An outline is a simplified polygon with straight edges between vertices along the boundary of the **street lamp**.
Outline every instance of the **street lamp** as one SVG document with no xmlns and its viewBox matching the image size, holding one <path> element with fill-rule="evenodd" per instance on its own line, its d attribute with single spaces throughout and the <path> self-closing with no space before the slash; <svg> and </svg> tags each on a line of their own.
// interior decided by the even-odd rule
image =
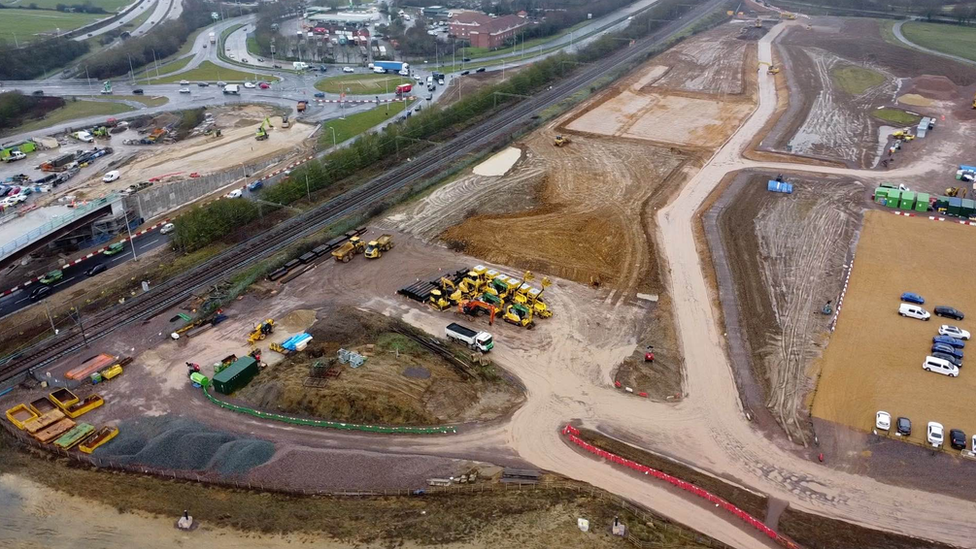
<svg viewBox="0 0 976 549">
<path fill-rule="evenodd" d="M 336 146 L 336 133 L 333 127 L 329 126 L 328 129 L 331 130 L 333 138 L 333 148 L 337 147 Z"/>
</svg>

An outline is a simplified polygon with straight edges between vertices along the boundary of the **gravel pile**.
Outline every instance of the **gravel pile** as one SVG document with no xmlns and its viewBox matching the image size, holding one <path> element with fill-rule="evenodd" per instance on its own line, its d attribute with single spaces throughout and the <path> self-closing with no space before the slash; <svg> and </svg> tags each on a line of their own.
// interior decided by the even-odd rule
<svg viewBox="0 0 976 549">
<path fill-rule="evenodd" d="M 191 420 L 167 417 L 138 418 L 119 425 L 120 432 L 113 442 L 101 448 L 100 456 L 124 463 L 136 463 L 152 467 L 170 470 L 181 470 L 214 471 L 227 476 L 244 475 L 253 468 L 268 461 L 274 453 L 274 445 L 270 442 L 247 438 L 213 429 Z"/>
</svg>

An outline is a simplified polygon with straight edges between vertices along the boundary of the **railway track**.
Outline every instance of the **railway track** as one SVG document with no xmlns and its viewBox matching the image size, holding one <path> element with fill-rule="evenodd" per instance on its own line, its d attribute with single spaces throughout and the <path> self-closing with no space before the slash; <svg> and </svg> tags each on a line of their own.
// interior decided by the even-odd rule
<svg viewBox="0 0 976 549">
<path fill-rule="evenodd" d="M 696 22 L 701 17 L 720 4 L 722 0 L 712 0 L 665 26 L 649 36 L 566 79 L 529 99 L 503 111 L 483 124 L 463 132 L 451 141 L 424 153 L 412 162 L 395 168 L 357 188 L 353 189 L 314 209 L 283 222 L 272 230 L 256 236 L 215 256 L 194 269 L 159 285 L 152 291 L 101 313 L 86 325 L 89 340 L 99 339 L 135 322 L 146 320 L 186 299 L 197 289 L 216 283 L 230 273 L 258 262 L 276 251 L 320 230 L 353 213 L 367 209 L 392 194 L 419 180 L 435 175 L 453 162 L 481 148 L 486 143 L 510 134 L 529 120 L 531 115 L 559 102 L 611 72 L 620 64 L 635 59 Z M 85 343 L 80 332 L 72 330 L 39 342 L 0 361 L 0 383 L 8 384 L 83 347 Z"/>
</svg>

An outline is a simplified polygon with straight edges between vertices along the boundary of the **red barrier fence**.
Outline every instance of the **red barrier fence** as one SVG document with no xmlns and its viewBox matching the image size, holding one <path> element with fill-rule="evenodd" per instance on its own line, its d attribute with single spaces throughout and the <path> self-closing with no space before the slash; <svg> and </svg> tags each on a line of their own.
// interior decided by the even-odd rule
<svg viewBox="0 0 976 549">
<path fill-rule="evenodd" d="M 695 495 L 721 507 L 731 513 L 787 549 L 800 549 L 799 545 L 767 526 L 760 520 L 727 501 L 695 485 L 663 472 L 622 457 L 592 445 L 579 438 L 579 431 L 571 425 L 566 425 L 562 432 L 572 442 L 588 452 L 646 475 L 650 475 L 667 482 L 685 491 Z"/>
</svg>

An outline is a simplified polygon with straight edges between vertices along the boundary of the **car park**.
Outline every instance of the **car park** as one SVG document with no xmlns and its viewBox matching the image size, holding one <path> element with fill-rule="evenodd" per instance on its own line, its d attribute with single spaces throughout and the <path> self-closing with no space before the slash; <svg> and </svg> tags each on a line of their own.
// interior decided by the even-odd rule
<svg viewBox="0 0 976 549">
<path fill-rule="evenodd" d="M 929 355 L 925 357 L 925 359 L 922 364 L 923 370 L 944 375 L 951 377 L 958 377 L 959 373 L 958 367 L 946 360 Z"/>
<path fill-rule="evenodd" d="M 900 299 L 905 302 L 922 305 L 925 301 L 924 298 L 918 294 L 910 292 L 906 292 L 901 295 Z"/>
<path fill-rule="evenodd" d="M 349 67 L 343 67 L 342 70 L 342 72 L 347 73 L 351 73 L 355 72 L 353 68 Z"/>
<path fill-rule="evenodd" d="M 889 413 L 884 411 L 878 411 L 876 415 L 876 427 L 880 430 L 889 431 L 891 424 L 891 417 Z"/>
<path fill-rule="evenodd" d="M 168 234 L 174 231 L 176 226 L 172 223 L 165 223 L 160 230 L 160 234 L 164 234 L 162 235 Z"/>
<path fill-rule="evenodd" d="M 910 419 L 905 417 L 898 417 L 896 421 L 896 434 L 900 436 L 911 436 L 912 428 Z"/>
<path fill-rule="evenodd" d="M 99 264 L 92 267 L 85 272 L 86 276 L 90 277 L 98 274 L 107 270 L 107 266 L 104 264 Z"/>
<path fill-rule="evenodd" d="M 966 437 L 965 432 L 959 429 L 951 429 L 949 435 L 950 443 L 950 447 L 957 450 L 966 450 Z"/>
<path fill-rule="evenodd" d="M 944 344 L 949 345 L 955 348 L 961 349 L 965 347 L 965 342 L 961 340 L 954 338 L 946 336 L 933 336 L 933 343 L 940 343 Z"/>
<path fill-rule="evenodd" d="M 928 321 L 931 315 L 924 309 L 916 305 L 906 303 L 902 303 L 899 307 L 898 314 L 905 317 Z"/>
<path fill-rule="evenodd" d="M 111 256 L 116 255 L 124 251 L 125 246 L 125 242 L 116 242 L 108 247 L 107 249 L 103 251 L 103 255 L 107 256 Z"/>
<path fill-rule="evenodd" d="M 962 361 L 956 357 L 951 354 L 937 352 L 933 352 L 930 356 L 944 360 L 954 365 L 958 368 L 962 368 Z"/>
<path fill-rule="evenodd" d="M 53 287 L 44 285 L 37 287 L 29 293 L 29 298 L 31 302 L 36 301 L 41 299 L 49 295 L 53 292 Z"/>
<path fill-rule="evenodd" d="M 113 182 L 119 179 L 121 173 L 117 170 L 113 170 L 108 172 L 103 176 L 102 181 L 107 183 L 109 182 Z"/>
<path fill-rule="evenodd" d="M 188 88 L 181 88 L 179 91 L 180 94 L 190 94 L 191 92 L 192 91 Z"/>
<path fill-rule="evenodd" d="M 934 313 L 938 316 L 949 318 L 956 320 L 964 320 L 964 314 L 960 311 L 951 307 L 947 306 L 938 306 L 934 308 Z"/>
<path fill-rule="evenodd" d="M 944 437 L 944 428 L 940 423 L 934 422 L 929 422 L 927 428 L 927 439 L 928 443 L 937 448 L 942 446 Z"/>
<path fill-rule="evenodd" d="M 959 359 L 963 359 L 964 355 L 963 351 L 952 346 L 944 343 L 933 343 L 931 350 L 932 353 L 944 353 L 955 357 Z"/>
<path fill-rule="evenodd" d="M 941 325 L 939 329 L 939 335 L 951 337 L 958 339 L 965 340 L 970 340 L 970 332 L 967 331 L 952 325 Z"/>
</svg>

